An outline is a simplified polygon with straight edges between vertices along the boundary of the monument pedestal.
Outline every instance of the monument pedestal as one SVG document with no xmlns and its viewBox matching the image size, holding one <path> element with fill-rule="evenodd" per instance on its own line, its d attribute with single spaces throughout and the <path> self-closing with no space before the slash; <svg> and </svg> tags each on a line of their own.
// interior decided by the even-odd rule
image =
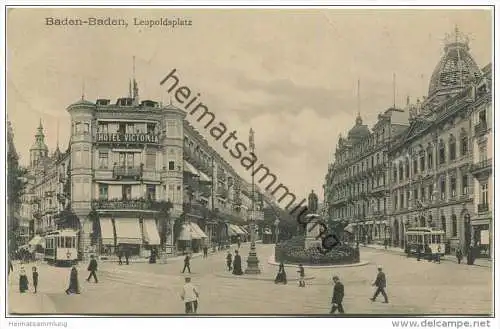
<svg viewBox="0 0 500 329">
<path fill-rule="evenodd" d="M 255 248 L 255 245 L 252 243 L 248 258 L 247 259 L 247 267 L 245 270 L 245 274 L 260 274 L 261 272 L 259 266 L 259 262 Z"/>
<path fill-rule="evenodd" d="M 313 222 L 307 224 L 306 229 L 305 245 L 305 249 L 307 249 L 317 247 L 322 247 L 322 242 L 320 238 L 319 237 L 321 233 L 320 232 L 321 225 L 317 223 Z"/>
</svg>

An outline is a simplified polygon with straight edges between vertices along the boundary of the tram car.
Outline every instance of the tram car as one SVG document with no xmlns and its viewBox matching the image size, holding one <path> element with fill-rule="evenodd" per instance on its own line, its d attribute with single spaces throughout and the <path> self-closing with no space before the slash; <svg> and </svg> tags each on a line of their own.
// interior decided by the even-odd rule
<svg viewBox="0 0 500 329">
<path fill-rule="evenodd" d="M 445 255 L 445 233 L 444 231 L 426 227 L 418 227 L 416 228 L 408 228 L 405 233 L 406 241 L 406 246 L 405 251 L 407 256 L 414 255 L 418 255 L 418 247 L 421 246 L 421 251 L 422 255 L 430 253 L 436 255 L 436 254 Z M 425 250 L 426 246 L 428 246 L 428 251 Z"/>
<path fill-rule="evenodd" d="M 47 233 L 45 237 L 45 248 L 44 259 L 48 264 L 56 266 L 70 266 L 76 263 L 78 258 L 77 245 L 77 232 L 73 230 L 68 229 L 64 230 L 59 230 Z"/>
</svg>

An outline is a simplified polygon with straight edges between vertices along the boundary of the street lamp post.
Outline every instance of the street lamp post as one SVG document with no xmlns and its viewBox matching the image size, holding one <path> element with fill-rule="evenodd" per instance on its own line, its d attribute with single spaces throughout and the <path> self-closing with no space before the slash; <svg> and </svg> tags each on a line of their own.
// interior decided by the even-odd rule
<svg viewBox="0 0 500 329">
<path fill-rule="evenodd" d="M 256 226 L 255 209 L 255 188 L 254 179 L 253 164 L 252 167 L 252 209 L 250 219 L 251 243 L 249 254 L 247 260 L 247 267 L 244 274 L 260 274 L 259 261 L 257 256 L 256 247 L 256 241 L 255 230 Z M 254 133 L 253 129 L 250 129 L 249 138 L 249 144 L 251 152 L 254 153 L 255 151 L 254 137 Z"/>
</svg>

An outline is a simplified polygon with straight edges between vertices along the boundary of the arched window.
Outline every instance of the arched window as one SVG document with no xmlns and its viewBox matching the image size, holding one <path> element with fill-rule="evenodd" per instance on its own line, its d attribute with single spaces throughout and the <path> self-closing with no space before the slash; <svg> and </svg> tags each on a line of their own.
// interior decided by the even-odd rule
<svg viewBox="0 0 500 329">
<path fill-rule="evenodd" d="M 440 140 L 439 145 L 439 164 L 444 164 L 446 160 L 445 153 L 445 145 L 443 141 L 444 140 Z"/>
<path fill-rule="evenodd" d="M 409 161 L 407 158 L 405 161 L 405 177 L 408 178 L 409 178 L 410 168 Z"/>
<path fill-rule="evenodd" d="M 450 136 L 449 145 L 449 157 L 450 161 L 454 161 L 456 158 L 456 140 L 454 136 L 452 135 Z"/>
<path fill-rule="evenodd" d="M 421 150 L 419 155 L 420 161 L 420 170 L 422 173 L 425 169 L 425 151 Z"/>
<path fill-rule="evenodd" d="M 403 180 L 403 166 L 402 162 L 400 162 L 399 167 L 399 181 Z"/>
<path fill-rule="evenodd" d="M 455 214 L 453 214 L 452 217 L 452 236 L 455 237 L 458 235 L 458 227 L 457 218 Z"/>
<path fill-rule="evenodd" d="M 467 155 L 469 151 L 468 148 L 468 138 L 464 130 L 461 134 L 461 138 L 460 139 L 461 143 L 460 147 L 461 151 L 461 156 L 463 156 Z"/>
<path fill-rule="evenodd" d="M 441 218 L 441 228 L 445 233 L 446 231 L 446 219 L 444 215 Z"/>
<path fill-rule="evenodd" d="M 433 166 L 433 151 L 434 151 L 431 145 L 429 145 L 429 147 L 427 149 L 427 166 L 429 170 L 432 170 Z"/>
</svg>

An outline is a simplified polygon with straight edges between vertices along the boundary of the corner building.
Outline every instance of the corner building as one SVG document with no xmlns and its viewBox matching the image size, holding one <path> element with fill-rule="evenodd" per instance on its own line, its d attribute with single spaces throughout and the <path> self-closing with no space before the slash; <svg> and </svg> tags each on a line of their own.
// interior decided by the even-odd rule
<svg viewBox="0 0 500 329">
<path fill-rule="evenodd" d="M 447 252 L 454 252 L 458 247 L 466 252 L 470 246 L 475 245 L 471 220 L 476 217 L 478 207 L 474 207 L 478 196 L 473 174 L 473 147 L 474 133 L 473 122 L 475 109 L 485 103 L 491 104 L 491 93 L 481 87 L 489 74 L 485 69 L 481 70 L 470 55 L 468 39 L 456 29 L 455 33 L 448 38 L 444 50 L 444 54 L 432 74 L 427 97 L 413 105 L 408 105 L 410 126 L 407 131 L 395 137 L 389 151 L 389 157 L 391 161 L 391 221 L 393 229 L 393 242 L 404 248 L 404 232 L 407 227 L 433 227 L 445 231 Z"/>
<path fill-rule="evenodd" d="M 363 122 L 359 113 L 354 126 L 348 133 L 347 139 L 340 136 L 335 153 L 335 162 L 329 166 L 324 187 L 325 195 L 325 208 L 329 218 L 335 221 L 342 220 L 351 223 L 354 228 L 356 241 L 364 241 L 368 243 L 376 241 L 380 242 L 390 236 L 390 227 L 388 221 L 389 201 L 388 154 L 389 142 L 392 136 L 399 133 L 407 128 L 407 112 L 401 109 L 391 108 L 378 115 L 378 120 L 371 131 Z"/>
<path fill-rule="evenodd" d="M 385 190 L 385 205 L 381 223 L 386 225 L 384 235 L 392 245 L 403 248 L 405 244 L 405 232 L 408 227 L 432 227 L 445 231 L 447 252 L 454 252 L 459 247 L 466 253 L 471 246 L 477 247 L 481 257 L 491 257 L 492 231 L 492 118 L 491 63 L 481 69 L 470 55 L 468 38 L 456 29 L 446 40 L 443 55 L 433 71 L 429 84 L 428 95 L 410 105 L 409 97 L 404 110 L 391 112 L 401 113 L 400 124 L 385 126 L 386 135 L 379 144 L 370 142 L 371 136 L 365 131 L 362 136 L 369 141 L 367 146 L 360 142 L 364 138 L 353 138 L 353 130 L 358 134 L 359 128 L 351 130 L 347 139 L 340 137 L 335 154 L 335 162 L 329 166 L 324 187 L 329 217 L 335 220 L 348 219 L 356 228 L 358 238 L 362 238 L 359 233 L 360 222 L 365 227 L 361 232 L 370 239 L 381 242 L 380 228 L 373 219 L 373 209 L 368 202 L 379 188 L 375 184 L 375 190 L 367 180 L 372 192 L 366 190 L 367 177 L 376 177 L 376 170 L 363 170 L 368 165 L 362 161 L 381 150 L 384 155 L 381 166 L 385 168 L 381 189 Z M 372 135 L 381 124 L 380 115 Z"/>
</svg>

